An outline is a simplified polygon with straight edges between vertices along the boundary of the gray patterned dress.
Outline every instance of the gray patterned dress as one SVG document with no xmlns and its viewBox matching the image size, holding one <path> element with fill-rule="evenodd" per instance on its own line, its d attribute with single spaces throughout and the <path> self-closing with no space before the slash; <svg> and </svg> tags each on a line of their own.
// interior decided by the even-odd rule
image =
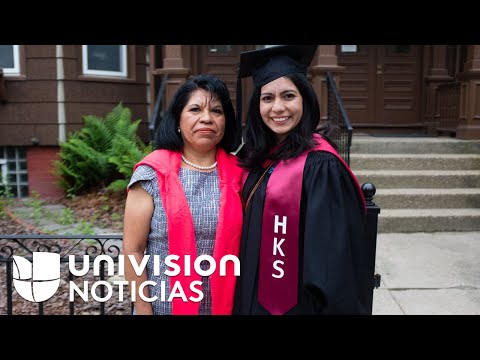
<svg viewBox="0 0 480 360">
<path fill-rule="evenodd" d="M 160 259 L 160 273 L 158 277 L 153 274 L 154 268 L 153 256 L 149 258 L 147 265 L 147 274 L 148 280 L 155 282 L 156 286 L 149 285 L 150 297 L 158 296 L 158 300 L 152 302 L 153 312 L 157 315 L 171 315 L 172 307 L 171 302 L 167 301 L 170 294 L 170 278 L 163 273 L 167 270 L 164 260 L 168 253 L 168 234 L 166 213 L 163 206 L 159 191 L 156 172 L 149 165 L 141 165 L 134 172 L 128 187 L 138 182 L 154 198 L 154 211 L 145 254 L 152 255 L 159 255 Z M 220 195 L 218 171 L 204 172 L 180 168 L 179 178 L 185 193 L 193 217 L 197 256 L 204 255 L 213 256 L 213 251 L 219 213 Z M 199 315 L 210 315 L 212 311 L 210 284 L 209 277 L 201 277 L 202 289 L 204 296 L 200 304 Z M 161 281 L 165 282 L 165 301 L 161 300 Z M 208 264 L 204 261 L 201 265 L 202 269 L 208 269 Z"/>
</svg>

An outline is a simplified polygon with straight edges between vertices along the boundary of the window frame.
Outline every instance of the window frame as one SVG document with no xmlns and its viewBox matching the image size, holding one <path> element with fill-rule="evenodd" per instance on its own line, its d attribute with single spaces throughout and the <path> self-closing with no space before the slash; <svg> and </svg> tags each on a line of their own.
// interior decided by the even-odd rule
<svg viewBox="0 0 480 360">
<path fill-rule="evenodd" d="M 121 49 L 120 53 L 120 57 L 121 71 L 94 70 L 88 68 L 88 45 L 82 45 L 82 75 L 87 76 L 107 77 L 120 78 L 127 79 L 129 66 L 128 62 L 129 58 L 127 45 L 120 45 Z"/>
<path fill-rule="evenodd" d="M 1 67 L 5 76 L 17 76 L 21 75 L 20 62 L 20 46 L 18 45 L 9 45 L 12 46 L 13 56 L 14 67 L 12 68 Z"/>
<path fill-rule="evenodd" d="M 0 170 L 2 173 L 2 180 L 3 186 L 9 188 L 12 194 L 16 194 L 14 198 L 23 198 L 28 196 L 29 192 L 28 169 L 26 149 L 25 147 L 17 146 L 0 146 Z M 13 171 L 8 169 L 10 163 L 15 163 L 15 168 Z M 9 176 L 14 176 L 15 180 L 12 182 L 9 181 Z M 26 180 L 21 180 L 22 175 L 26 175 Z M 21 169 L 21 163 L 25 163 L 25 168 Z M 11 154 L 12 151 L 15 154 Z"/>
</svg>

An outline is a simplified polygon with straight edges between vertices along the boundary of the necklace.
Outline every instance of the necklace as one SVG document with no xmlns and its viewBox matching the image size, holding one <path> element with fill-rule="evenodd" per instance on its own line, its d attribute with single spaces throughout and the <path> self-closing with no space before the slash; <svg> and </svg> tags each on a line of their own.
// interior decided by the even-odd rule
<svg viewBox="0 0 480 360">
<path fill-rule="evenodd" d="M 193 163 L 189 161 L 182 155 L 182 160 L 187 164 L 197 169 L 202 170 L 209 170 L 214 168 L 217 166 L 217 162 L 216 162 L 209 166 L 201 166 Z"/>
</svg>

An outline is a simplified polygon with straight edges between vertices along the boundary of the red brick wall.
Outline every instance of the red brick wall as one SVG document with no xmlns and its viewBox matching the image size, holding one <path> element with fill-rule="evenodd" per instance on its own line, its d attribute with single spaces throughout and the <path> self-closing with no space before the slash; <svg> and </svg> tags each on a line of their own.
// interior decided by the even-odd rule
<svg viewBox="0 0 480 360">
<path fill-rule="evenodd" d="M 36 192 L 43 198 L 60 198 L 65 196 L 63 189 L 57 184 L 58 179 L 54 174 L 55 167 L 54 169 L 53 161 L 58 159 L 58 154 L 59 148 L 54 146 L 39 146 L 35 147 L 29 147 L 27 151 L 27 165 L 29 188 L 29 193 Z"/>
</svg>

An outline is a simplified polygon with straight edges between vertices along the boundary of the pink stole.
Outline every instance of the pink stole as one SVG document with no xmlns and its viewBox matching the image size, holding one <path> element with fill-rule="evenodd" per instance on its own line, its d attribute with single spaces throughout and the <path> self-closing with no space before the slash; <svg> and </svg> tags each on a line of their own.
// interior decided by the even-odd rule
<svg viewBox="0 0 480 360">
<path fill-rule="evenodd" d="M 181 153 L 165 150 L 156 150 L 147 156 L 135 166 L 135 168 L 142 164 L 151 166 L 157 173 L 160 195 L 167 217 L 169 254 L 180 256 L 177 262 L 181 269 L 180 274 L 174 277 L 170 277 L 170 290 L 172 290 L 175 282 L 179 282 L 188 301 L 184 302 L 180 297 L 175 297 L 172 302 L 172 315 L 193 315 L 198 314 L 200 302 L 189 301 L 189 297 L 198 298 L 198 294 L 194 293 L 190 288 L 190 283 L 196 280 L 201 282 L 201 278 L 193 269 L 190 275 L 185 275 L 185 266 L 184 255 L 189 255 L 192 265 L 196 258 L 196 244 L 193 221 L 186 197 L 178 176 L 181 163 Z M 210 277 L 212 300 L 212 315 L 220 314 L 225 315 L 231 314 L 236 280 L 232 261 L 226 261 L 226 276 L 220 276 L 220 259 L 225 255 L 231 254 L 238 257 L 243 217 L 241 200 L 239 196 L 242 170 L 238 165 L 236 157 L 225 152 L 222 148 L 218 148 L 216 155 L 218 166 L 220 193 L 220 209 L 213 254 L 217 269 Z"/>
<path fill-rule="evenodd" d="M 354 181 L 357 187 L 365 208 L 365 201 L 358 182 L 356 178 L 346 163 L 332 146 L 318 134 L 312 135 L 317 143 L 315 147 L 304 152 L 296 158 L 280 161 L 276 165 L 271 175 L 267 185 L 262 222 L 262 238 L 260 247 L 259 268 L 259 279 L 258 300 L 271 314 L 278 315 L 284 314 L 297 304 L 298 280 L 299 236 L 300 206 L 304 167 L 309 151 L 324 151 L 329 152 L 336 156 L 346 168 Z M 244 171 L 243 184 L 248 174 Z M 266 163 L 267 167 L 271 161 Z"/>
</svg>

